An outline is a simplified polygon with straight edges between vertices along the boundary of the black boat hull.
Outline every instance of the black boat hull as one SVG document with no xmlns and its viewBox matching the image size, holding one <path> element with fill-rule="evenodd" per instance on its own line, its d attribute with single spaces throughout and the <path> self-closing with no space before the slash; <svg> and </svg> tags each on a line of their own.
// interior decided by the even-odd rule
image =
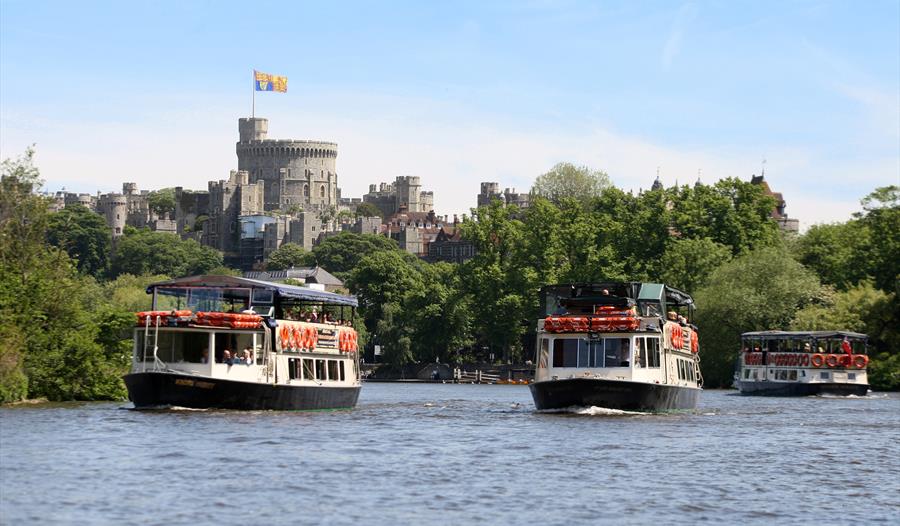
<svg viewBox="0 0 900 526">
<path fill-rule="evenodd" d="M 131 400 L 136 408 L 151 408 L 165 406 L 250 410 L 321 410 L 354 408 L 357 402 L 361 387 L 294 386 L 253 383 L 165 372 L 144 372 L 125 375 L 124 380 Z"/>
<path fill-rule="evenodd" d="M 774 382 L 754 382 L 738 381 L 738 389 L 742 395 L 761 396 L 792 396 L 796 397 L 822 395 L 829 395 L 846 396 L 850 395 L 865 396 L 869 388 L 868 384 L 826 383 L 796 383 Z"/>
<path fill-rule="evenodd" d="M 677 410 L 688 410 L 696 408 L 701 389 L 695 388 L 658 384 L 585 378 L 567 379 L 535 382 L 529 385 L 537 410 L 563 409 L 570 407 L 588 407 L 592 406 L 629 411 L 644 411 L 657 412 Z"/>
</svg>

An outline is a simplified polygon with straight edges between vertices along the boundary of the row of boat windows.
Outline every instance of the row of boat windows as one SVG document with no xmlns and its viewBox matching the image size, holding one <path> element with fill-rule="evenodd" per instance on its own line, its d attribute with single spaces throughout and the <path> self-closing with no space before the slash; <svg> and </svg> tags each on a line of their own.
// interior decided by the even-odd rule
<svg viewBox="0 0 900 526">
<path fill-rule="evenodd" d="M 206 332 L 179 332 L 160 330 L 156 336 L 157 358 L 166 363 L 208 363 L 211 359 L 218 363 L 224 363 L 226 349 L 233 356 L 243 355 L 243 350 L 249 349 L 256 364 L 262 364 L 264 356 L 261 351 L 264 336 L 260 333 Z M 141 336 L 137 340 L 137 356 L 139 361 L 154 362 L 153 352 L 154 332 L 152 329 L 145 349 L 142 331 L 137 332 Z"/>
<path fill-rule="evenodd" d="M 600 368 L 607 367 L 630 367 L 632 358 L 631 338 L 604 338 L 591 340 L 586 338 L 558 338 L 553 340 L 552 368 L 563 367 Z M 636 337 L 634 341 L 634 361 L 636 367 L 659 368 L 660 364 L 660 350 L 658 338 Z M 542 344 L 542 349 L 547 350 L 548 339 L 543 339 Z"/>
<path fill-rule="evenodd" d="M 806 371 L 800 370 L 798 375 L 798 370 L 770 370 L 769 378 L 774 380 L 795 381 L 806 376 Z M 745 369 L 743 378 L 746 380 L 760 380 L 764 375 L 762 369 Z M 832 379 L 829 371 L 819 371 L 819 379 L 826 380 Z M 856 380 L 856 373 L 847 373 L 848 380 Z"/>
<path fill-rule="evenodd" d="M 680 358 L 676 360 L 677 364 L 677 369 L 678 379 L 692 382 L 696 381 L 695 369 L 694 368 L 692 362 Z"/>
<path fill-rule="evenodd" d="M 340 360 L 304 358 L 289 358 L 288 363 L 289 379 L 327 381 L 345 381 L 345 374 L 344 361 Z"/>
</svg>

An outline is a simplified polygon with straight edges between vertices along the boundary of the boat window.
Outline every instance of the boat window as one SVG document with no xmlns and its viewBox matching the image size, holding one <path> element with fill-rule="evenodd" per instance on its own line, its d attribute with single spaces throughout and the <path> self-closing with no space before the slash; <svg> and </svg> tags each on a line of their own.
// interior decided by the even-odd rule
<svg viewBox="0 0 900 526">
<path fill-rule="evenodd" d="M 326 367 L 326 359 L 316 359 L 315 362 L 315 367 L 316 379 L 320 380 L 327 380 Z"/>
<path fill-rule="evenodd" d="M 208 359 L 209 340 L 208 333 L 198 332 L 180 332 L 159 330 L 157 341 L 157 359 L 167 363 L 185 362 L 190 363 L 206 363 Z M 154 333 L 151 331 L 148 338 L 144 360 L 150 362 L 154 361 L 153 352 Z M 138 343 L 139 347 L 139 356 L 144 350 L 144 338 L 141 330 Z M 206 353 L 206 359 L 203 358 Z"/>
<path fill-rule="evenodd" d="M 549 355 L 549 338 L 541 338 L 540 345 L 540 354 L 538 360 L 538 367 L 543 368 L 548 367 Z"/>
<path fill-rule="evenodd" d="M 578 339 L 564 338 L 558 338 L 554 340 L 553 351 L 553 367 L 577 367 L 578 345 Z"/>
<path fill-rule="evenodd" d="M 329 380 L 335 381 L 339 381 L 338 364 L 338 360 L 328 360 L 328 376 Z"/>
<path fill-rule="evenodd" d="M 789 373 L 789 380 L 791 380 L 796 381 L 798 377 L 797 372 L 797 370 L 791 370 Z"/>
<path fill-rule="evenodd" d="M 679 380 L 685 380 L 684 364 L 683 360 L 678 359 L 677 362 L 677 375 Z"/>
<path fill-rule="evenodd" d="M 300 359 L 294 358 L 288 358 L 288 365 L 289 379 L 301 379 Z"/>
<path fill-rule="evenodd" d="M 603 338 L 604 346 L 604 367 L 628 367 L 630 364 L 630 338 Z"/>
<path fill-rule="evenodd" d="M 688 374 L 688 378 L 691 382 L 695 381 L 695 377 L 693 364 L 689 362 L 686 362 L 686 367 Z"/>
<path fill-rule="evenodd" d="M 750 369 L 745 369 L 744 372 L 744 379 L 749 379 L 751 371 Z"/>
<path fill-rule="evenodd" d="M 820 378 L 823 379 L 829 379 L 829 372 L 821 372 Z"/>
<path fill-rule="evenodd" d="M 303 379 L 312 380 L 316 380 L 314 369 L 313 359 L 304 358 L 303 361 Z"/>
<path fill-rule="evenodd" d="M 634 360 L 636 367 L 642 368 L 646 367 L 646 353 L 645 344 L 646 338 L 638 337 L 635 340 L 635 355 Z"/>
<path fill-rule="evenodd" d="M 660 343 L 658 338 L 654 337 L 646 338 L 647 360 L 649 368 L 660 368 Z"/>
<path fill-rule="evenodd" d="M 254 333 L 217 332 L 215 335 L 214 345 L 215 349 L 215 359 L 217 363 L 223 363 L 224 350 L 229 350 L 230 354 L 234 357 L 242 354 L 245 349 L 251 350 L 251 356 L 255 357 L 258 364 L 262 354 L 260 350 L 255 344 L 259 335 L 258 341 L 262 342 L 262 336 Z"/>
<path fill-rule="evenodd" d="M 343 360 L 338 362 L 339 368 L 339 377 L 340 381 L 344 381 L 345 379 L 345 369 L 344 362 Z"/>
<path fill-rule="evenodd" d="M 592 367 L 594 366 L 591 362 L 592 353 L 590 348 L 589 341 L 585 339 L 577 339 L 578 345 L 578 367 Z"/>
<path fill-rule="evenodd" d="M 854 381 L 856 378 L 856 373 L 848 373 L 847 376 L 848 380 Z"/>
</svg>

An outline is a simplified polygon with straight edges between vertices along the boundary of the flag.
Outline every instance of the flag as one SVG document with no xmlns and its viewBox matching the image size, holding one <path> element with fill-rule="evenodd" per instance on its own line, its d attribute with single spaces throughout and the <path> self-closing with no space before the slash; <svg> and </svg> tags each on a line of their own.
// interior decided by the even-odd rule
<svg viewBox="0 0 900 526">
<path fill-rule="evenodd" d="M 287 77 L 274 75 L 257 71 L 254 70 L 255 86 L 255 91 L 274 91 L 283 93 L 287 91 Z"/>
</svg>

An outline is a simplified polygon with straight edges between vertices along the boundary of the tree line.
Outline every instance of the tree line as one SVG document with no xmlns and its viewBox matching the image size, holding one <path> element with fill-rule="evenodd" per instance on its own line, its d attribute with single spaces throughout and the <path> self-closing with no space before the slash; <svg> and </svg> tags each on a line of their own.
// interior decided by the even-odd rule
<svg viewBox="0 0 900 526">
<path fill-rule="evenodd" d="M 497 202 L 476 210 L 459 226 L 463 238 L 475 244 L 477 256 L 461 264 L 428 263 L 400 249 L 395 241 L 382 236 L 343 233 L 328 238 L 308 252 L 290 243 L 270 254 L 269 269 L 318 265 L 341 278 L 361 303 L 361 344 L 382 346 L 384 361 L 397 368 L 412 362 L 523 361 L 532 358 L 531 342 L 538 313 L 538 290 L 543 284 L 616 280 L 659 281 L 692 293 L 698 305 L 696 323 L 700 326 L 702 366 L 708 387 L 729 386 L 741 332 L 768 329 L 846 329 L 869 333 L 874 345 L 869 381 L 879 389 L 900 389 L 900 307 L 897 275 L 900 258 L 900 188 L 878 189 L 864 200 L 864 212 L 844 223 L 814 226 L 801 237 L 784 237 L 770 214 L 775 203 L 758 185 L 730 178 L 712 184 L 652 189 L 635 194 L 614 187 L 603 172 L 562 164 L 536 179 L 530 208 L 523 210 Z M 130 366 L 132 313 L 149 308 L 146 284 L 172 277 L 205 273 L 237 273 L 222 266 L 222 253 L 170 234 L 128 228 L 111 252 L 110 230 L 101 216 L 76 205 L 51 214 L 48 200 L 37 193 L 42 184 L 29 150 L 19 159 L 3 161 L 0 191 L 0 318 L 7 322 L 0 326 L 0 401 L 45 397 L 52 400 L 122 399 L 126 393 L 120 377 Z"/>
</svg>

